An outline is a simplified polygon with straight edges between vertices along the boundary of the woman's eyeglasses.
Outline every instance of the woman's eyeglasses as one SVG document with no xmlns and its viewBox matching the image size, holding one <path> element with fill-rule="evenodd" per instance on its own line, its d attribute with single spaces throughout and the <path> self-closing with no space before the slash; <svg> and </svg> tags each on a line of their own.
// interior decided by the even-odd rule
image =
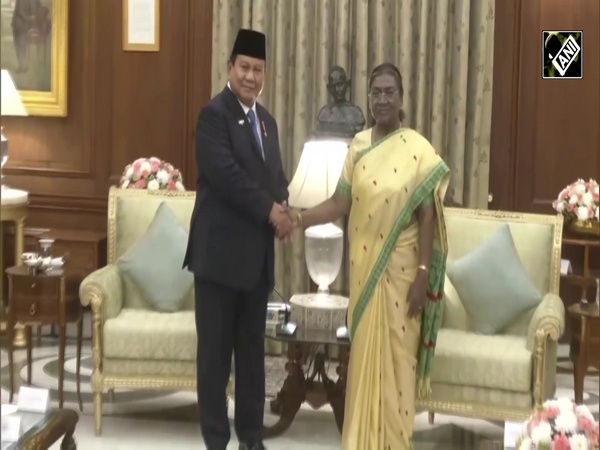
<svg viewBox="0 0 600 450">
<path fill-rule="evenodd" d="M 395 91 L 373 92 L 369 92 L 368 96 L 371 101 L 392 101 L 398 93 L 399 91 L 397 90 Z"/>
</svg>

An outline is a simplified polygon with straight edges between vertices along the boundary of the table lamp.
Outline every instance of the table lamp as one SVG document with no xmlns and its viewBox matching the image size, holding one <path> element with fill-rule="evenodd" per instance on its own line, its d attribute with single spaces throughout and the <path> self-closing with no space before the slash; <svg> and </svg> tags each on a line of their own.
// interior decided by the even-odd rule
<svg viewBox="0 0 600 450">
<path fill-rule="evenodd" d="M 305 209 L 314 207 L 331 197 L 335 191 L 341 174 L 348 149 L 348 142 L 344 140 L 328 139 L 317 139 L 306 142 L 303 149 L 297 169 L 288 188 L 289 194 L 288 203 L 291 208 Z M 331 300 L 329 293 L 329 286 L 338 276 L 343 258 L 344 244 L 344 234 L 342 228 L 333 223 L 309 227 L 305 231 L 305 254 L 307 269 L 312 280 L 318 287 L 316 302 L 322 307 L 326 308 Z M 278 332 L 285 335 L 293 335 L 297 326 L 286 318 Z"/>
<path fill-rule="evenodd" d="M 2 117 L 7 116 L 27 116 L 27 112 L 21 100 L 21 98 L 8 70 L 2 69 L 0 83 L 1 92 L 0 96 L 1 100 L 1 109 L 0 113 Z M 0 143 L 1 153 L 1 161 L 0 176 L 2 180 L 2 189 L 5 188 L 2 171 L 8 159 L 8 140 L 3 132 L 3 127 L 0 127 L 1 145 Z"/>
</svg>

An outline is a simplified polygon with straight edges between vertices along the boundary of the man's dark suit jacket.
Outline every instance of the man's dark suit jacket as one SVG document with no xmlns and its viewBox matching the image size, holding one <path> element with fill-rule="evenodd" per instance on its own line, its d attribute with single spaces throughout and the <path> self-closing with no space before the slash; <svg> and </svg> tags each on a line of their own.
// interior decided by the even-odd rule
<svg viewBox="0 0 600 450">
<path fill-rule="evenodd" d="M 199 278 L 235 289 L 248 291 L 256 287 L 266 263 L 270 290 L 274 285 L 274 229 L 269 223 L 269 216 L 274 202 L 281 203 L 288 199 L 287 181 L 282 168 L 277 124 L 271 115 L 257 103 L 256 110 L 260 127 L 265 160 L 253 135 L 250 123 L 236 96 L 228 87 L 212 99 L 199 115 L 196 128 L 196 157 L 198 172 L 197 191 L 184 265 Z"/>
</svg>

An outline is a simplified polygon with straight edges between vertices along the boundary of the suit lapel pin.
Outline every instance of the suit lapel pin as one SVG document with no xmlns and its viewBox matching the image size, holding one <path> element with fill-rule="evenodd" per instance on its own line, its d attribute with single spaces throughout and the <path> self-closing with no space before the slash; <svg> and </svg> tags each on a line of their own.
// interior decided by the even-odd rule
<svg viewBox="0 0 600 450">
<path fill-rule="evenodd" d="M 263 132 L 264 136 L 267 137 L 266 127 L 265 126 L 264 121 L 261 121 Z"/>
<path fill-rule="evenodd" d="M 245 125 L 244 124 L 244 120 L 242 119 L 238 121 L 238 124 L 241 126 Z"/>
</svg>

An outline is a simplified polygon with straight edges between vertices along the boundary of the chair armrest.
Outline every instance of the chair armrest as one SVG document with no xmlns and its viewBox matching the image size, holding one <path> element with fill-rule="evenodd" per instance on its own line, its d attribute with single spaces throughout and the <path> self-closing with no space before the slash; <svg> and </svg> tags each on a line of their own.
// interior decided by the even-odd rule
<svg viewBox="0 0 600 450">
<path fill-rule="evenodd" d="M 547 293 L 537 307 L 529 324 L 527 336 L 527 349 L 533 351 L 536 338 L 546 339 L 548 337 L 554 341 L 558 341 L 564 331 L 565 321 L 565 310 L 564 305 L 560 297 L 557 294 Z"/>
<path fill-rule="evenodd" d="M 116 317 L 121 311 L 123 304 L 122 282 L 120 272 L 116 265 L 111 264 L 93 272 L 84 279 L 80 286 L 80 301 L 83 306 L 92 305 L 93 321 L 98 320 L 102 323 L 108 319 Z"/>
</svg>

